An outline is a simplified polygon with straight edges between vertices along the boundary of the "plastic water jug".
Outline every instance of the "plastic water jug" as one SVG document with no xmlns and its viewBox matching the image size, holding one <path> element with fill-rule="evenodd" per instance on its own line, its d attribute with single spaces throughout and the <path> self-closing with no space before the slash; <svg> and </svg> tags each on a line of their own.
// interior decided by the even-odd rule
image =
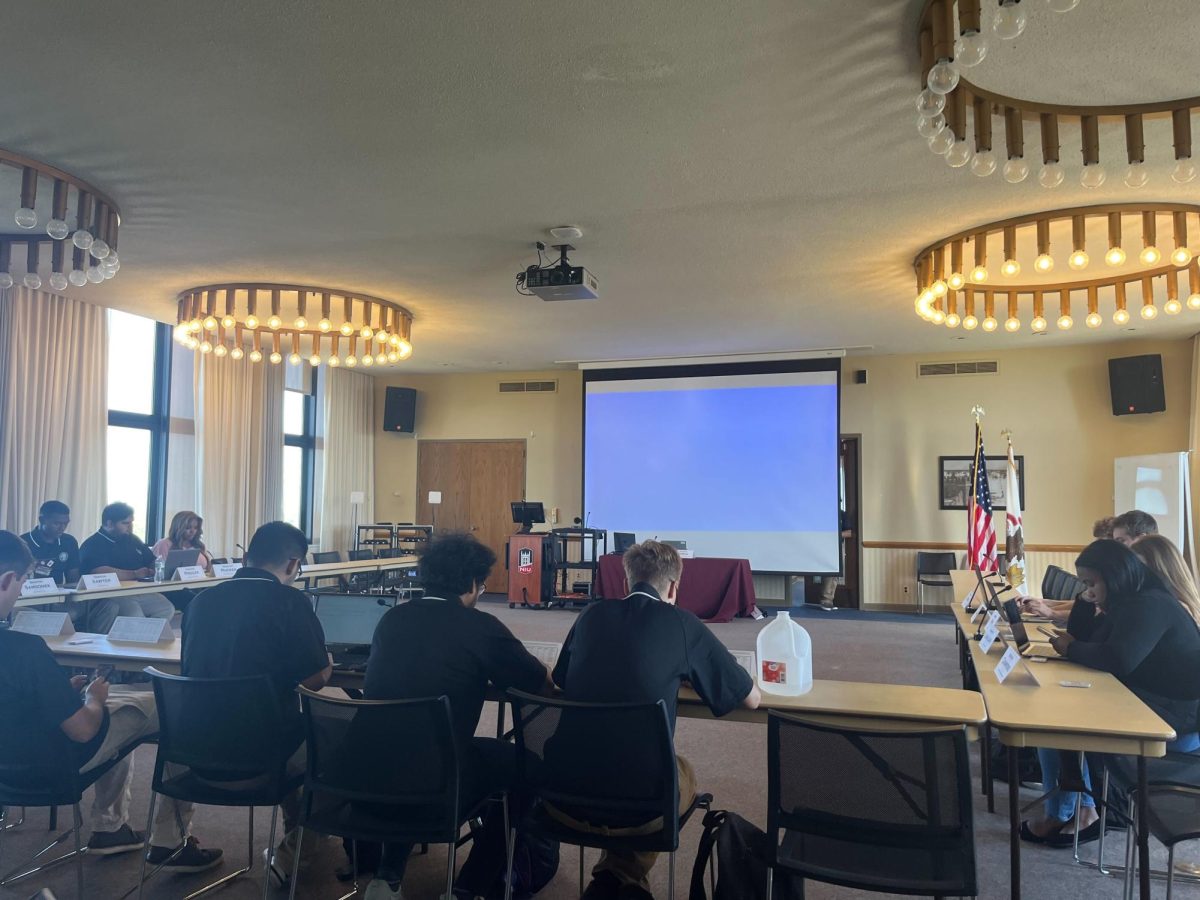
<svg viewBox="0 0 1200 900">
<path fill-rule="evenodd" d="M 812 689 L 812 649 L 811 638 L 805 629 L 791 620 L 789 612 L 780 610 L 774 620 L 761 630 L 757 639 L 757 653 L 760 669 L 758 683 L 763 692 L 779 695 L 794 696 L 806 693 Z"/>
</svg>

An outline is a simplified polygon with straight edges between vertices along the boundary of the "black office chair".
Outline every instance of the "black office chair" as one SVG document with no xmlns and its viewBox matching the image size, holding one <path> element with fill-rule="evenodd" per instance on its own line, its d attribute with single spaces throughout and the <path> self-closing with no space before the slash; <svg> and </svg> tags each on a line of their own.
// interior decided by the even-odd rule
<svg viewBox="0 0 1200 900">
<path fill-rule="evenodd" d="M 380 581 L 380 572 L 357 572 L 340 578 L 343 589 L 349 592 L 365 593 L 375 587 Z M 371 549 L 361 549 L 348 551 L 348 561 L 371 560 L 377 558 Z"/>
<path fill-rule="evenodd" d="M 203 679 L 169 675 L 150 667 L 144 671 L 152 678 L 160 728 L 147 830 L 148 834 L 159 795 L 203 805 L 248 808 L 248 865 L 188 895 L 194 897 L 251 871 L 254 866 L 254 806 L 272 806 L 269 849 L 274 847 L 279 803 L 302 783 L 301 772 L 288 773 L 287 762 L 298 746 L 296 732 L 288 727 L 273 684 L 267 676 Z M 147 876 L 144 855 L 137 895 L 141 899 L 145 882 L 162 868 L 163 863 Z M 268 896 L 270 865 L 264 866 L 263 897 Z M 182 840 L 174 852 L 184 849 Z"/>
<path fill-rule="evenodd" d="M 82 820 L 80 806 L 82 794 L 143 741 L 137 741 L 120 750 L 115 758 L 82 774 L 78 770 L 78 760 L 65 736 L 38 755 L 35 762 L 18 762 L 0 761 L 0 851 L 2 849 L 4 834 L 10 829 L 9 810 L 16 807 L 44 807 L 71 806 L 73 811 L 72 827 L 62 833 L 25 863 L 12 868 L 0 875 L 0 887 L 6 887 L 17 881 L 72 859 L 76 865 L 77 897 L 84 898 L 83 873 L 83 856 L 87 853 L 81 842 Z M 39 865 L 32 864 L 73 835 L 74 850 Z"/>
<path fill-rule="evenodd" d="M 804 878 L 863 890 L 940 896 L 977 894 L 970 771 L 965 726 L 909 731 L 866 731 L 825 725 L 771 712 L 768 719 L 768 845 L 775 856 L 768 866 L 767 896 L 771 898 L 775 868 Z"/>
<path fill-rule="evenodd" d="M 1055 591 L 1056 581 L 1059 573 L 1064 571 L 1055 565 L 1048 565 L 1044 572 L 1041 587 L 1041 597 L 1048 599 L 1052 599 L 1058 597 Z"/>
<path fill-rule="evenodd" d="M 712 794 L 696 793 L 682 813 L 673 740 L 663 700 L 650 704 L 597 704 L 554 700 L 510 690 L 522 786 L 535 803 L 528 817 L 514 828 L 580 847 L 580 892 L 584 891 L 584 848 L 669 853 L 668 898 L 674 898 L 674 858 L 681 830 L 697 808 L 711 809 Z M 610 836 L 572 828 L 548 811 L 548 806 L 576 820 L 615 827 L 662 823 L 659 829 L 641 836 Z M 589 765 L 581 765 L 577 754 L 586 747 Z"/>
<path fill-rule="evenodd" d="M 918 587 L 918 605 L 920 614 L 924 612 L 923 586 L 937 587 L 952 587 L 950 573 L 956 566 L 956 555 L 952 552 L 918 552 L 916 563 L 916 579 Z"/>
<path fill-rule="evenodd" d="M 456 851 L 462 824 L 478 815 L 487 803 L 497 799 L 503 804 L 507 834 L 507 795 L 463 796 L 460 781 L 458 755 L 448 697 L 381 701 L 340 699 L 324 696 L 299 687 L 307 731 L 308 753 L 301 812 L 301 838 L 303 828 L 356 841 L 423 844 L 444 843 L 448 845 L 445 897 L 453 897 Z M 298 855 L 289 893 L 294 900 L 298 876 Z M 357 892 L 357 843 L 352 851 L 354 885 Z"/>
<path fill-rule="evenodd" d="M 342 562 L 341 551 L 320 551 L 311 554 L 313 564 L 320 564 Z M 340 584 L 340 576 L 329 576 L 319 577 L 313 576 L 310 583 L 308 578 L 304 578 L 306 585 L 306 589 L 315 589 L 319 587 L 322 582 L 331 582 L 335 584 Z"/>
</svg>

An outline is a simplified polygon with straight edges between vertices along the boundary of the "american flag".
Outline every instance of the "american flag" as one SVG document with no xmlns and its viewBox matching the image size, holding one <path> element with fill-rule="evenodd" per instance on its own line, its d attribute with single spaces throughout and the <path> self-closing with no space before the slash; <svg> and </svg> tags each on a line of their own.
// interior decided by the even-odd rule
<svg viewBox="0 0 1200 900">
<path fill-rule="evenodd" d="M 998 570 L 997 549 L 997 539 L 993 519 L 993 506 L 988 482 L 986 458 L 984 452 L 981 426 L 977 421 L 975 453 L 972 469 L 974 474 L 972 495 L 969 503 L 968 542 L 968 556 L 972 566 L 976 566 L 983 572 L 994 572 Z"/>
</svg>

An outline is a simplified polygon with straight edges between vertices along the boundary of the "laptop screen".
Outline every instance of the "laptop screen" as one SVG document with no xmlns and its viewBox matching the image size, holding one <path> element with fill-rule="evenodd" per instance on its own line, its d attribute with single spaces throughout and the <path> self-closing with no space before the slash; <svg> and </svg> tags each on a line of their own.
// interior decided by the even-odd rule
<svg viewBox="0 0 1200 900">
<path fill-rule="evenodd" d="M 1010 627 L 1014 641 L 1019 648 L 1024 648 L 1030 644 L 1025 625 L 1022 619 L 1018 602 L 1014 598 L 1003 602 L 1003 610 Z"/>
<path fill-rule="evenodd" d="M 379 598 L 368 596 L 348 596 L 322 595 L 317 598 L 316 615 L 323 628 L 327 646 L 370 645 L 378 622 L 390 609 L 391 605 L 383 605 Z"/>
</svg>

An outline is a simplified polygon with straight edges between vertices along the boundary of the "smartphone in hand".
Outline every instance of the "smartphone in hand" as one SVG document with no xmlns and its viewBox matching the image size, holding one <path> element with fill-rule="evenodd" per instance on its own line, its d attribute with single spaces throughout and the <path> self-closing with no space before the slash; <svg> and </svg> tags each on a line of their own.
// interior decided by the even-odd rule
<svg viewBox="0 0 1200 900">
<path fill-rule="evenodd" d="M 95 676 L 97 680 L 102 680 L 107 682 L 115 667 L 110 664 L 105 664 L 97 667 Z"/>
</svg>

